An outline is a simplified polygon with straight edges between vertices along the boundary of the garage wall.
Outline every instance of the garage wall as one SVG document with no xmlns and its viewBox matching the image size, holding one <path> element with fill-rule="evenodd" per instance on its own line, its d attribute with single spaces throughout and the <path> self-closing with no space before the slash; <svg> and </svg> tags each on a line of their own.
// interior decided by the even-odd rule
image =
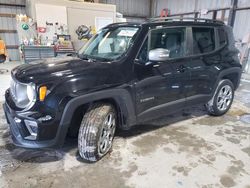
<svg viewBox="0 0 250 188">
<path fill-rule="evenodd" d="M 227 8 L 223 14 L 224 14 L 225 20 L 224 20 L 226 23 L 229 15 L 229 9 L 231 6 L 231 0 L 211 0 L 207 1 L 203 0 L 152 0 L 155 1 L 154 7 L 156 11 L 154 12 L 154 16 L 159 16 L 162 9 L 165 8 L 169 9 L 171 14 L 174 14 L 189 13 L 185 16 L 190 17 L 194 17 L 194 14 L 191 14 L 192 12 L 199 11 L 203 9 L 211 10 L 215 9 L 219 9 Z M 236 40 L 241 39 L 249 33 L 250 33 L 250 22 L 247 20 L 250 16 L 250 9 L 246 10 L 238 10 L 236 13 L 236 17 L 234 25 L 234 33 Z M 249 6 L 250 6 L 250 0 L 238 0 L 238 8 Z M 212 18 L 212 12 L 208 13 L 210 14 L 200 16 L 203 18 Z M 222 11 L 217 12 L 217 18 L 221 16 L 222 15 Z"/>
<path fill-rule="evenodd" d="M 241 10 L 236 12 L 236 17 L 234 26 L 233 30 L 234 29 L 235 38 L 238 40 L 241 39 L 241 40 L 245 37 L 250 33 L 250 24 L 249 20 L 250 16 L 250 9 L 246 10 Z M 238 7 L 245 7 L 250 6 L 250 1 L 248 0 L 239 0 L 238 5 Z"/>
<path fill-rule="evenodd" d="M 242 39 L 241 40 L 249 33 L 250 33 L 250 24 L 249 20 L 250 14 L 250 10 L 243 10 L 241 11 L 237 11 L 236 16 L 234 27 L 233 30 L 234 28 L 234 33 L 236 40 Z"/>
<path fill-rule="evenodd" d="M 19 48 L 19 41 L 16 28 L 16 14 L 25 14 L 25 0 L 0 0 L 0 37 L 5 41 L 7 50 L 9 56 L 9 60 L 16 61 L 20 60 L 20 56 L 18 46 Z"/>
<path fill-rule="evenodd" d="M 116 5 L 117 11 L 118 12 L 122 13 L 125 18 L 127 18 L 127 21 L 136 22 L 141 22 L 145 21 L 146 18 L 150 17 L 150 0 L 99 0 L 100 3 L 112 4 Z"/>
<path fill-rule="evenodd" d="M 68 19 L 69 27 L 69 33 L 72 37 L 72 39 L 74 42 L 74 48 L 78 50 L 83 44 L 80 42 L 79 41 L 75 32 L 79 25 L 85 25 L 90 26 L 95 25 L 95 17 L 106 18 L 113 18 L 114 14 L 114 12 L 106 11 L 95 11 L 87 9 L 73 7 L 71 8 L 67 8 Z M 85 19 L 87 18 L 94 18 L 92 19 Z M 76 19 L 77 18 L 79 19 Z"/>
<path fill-rule="evenodd" d="M 116 12 L 116 7 L 112 5 L 108 5 L 104 6 L 100 4 L 96 3 L 88 3 L 79 1 L 63 0 L 26 0 L 26 9 L 27 15 L 35 19 L 36 19 L 35 3 L 36 4 L 46 4 L 51 5 L 64 6 L 68 8 L 81 8 L 86 9 L 106 12 L 106 11 L 115 12 Z M 115 20 L 115 13 L 113 16 Z M 90 16 L 89 18 L 91 18 Z"/>
<path fill-rule="evenodd" d="M 156 0 L 157 2 L 156 12 L 157 14 L 155 15 L 159 15 L 161 10 L 165 8 L 171 9 L 170 10 L 171 14 L 176 14 L 180 13 L 191 12 L 202 9 L 212 9 L 229 7 L 231 2 L 231 0 L 207 0 L 209 1 L 201 0 Z"/>
<path fill-rule="evenodd" d="M 103 19 L 108 18 L 114 21 L 115 23 L 116 15 L 116 7 L 113 5 L 105 5 L 97 3 L 76 2 L 67 0 L 27 0 L 27 14 L 38 22 L 39 22 L 40 17 L 45 17 L 43 20 L 48 18 L 41 14 L 38 17 L 35 7 L 42 4 L 48 6 L 56 6 L 65 7 L 67 12 L 67 24 L 69 32 L 72 38 L 73 43 L 76 50 L 77 50 L 83 45 L 83 41 L 79 41 L 75 32 L 79 25 L 95 26 L 95 22 L 97 17 Z M 52 22 L 54 21 L 50 18 Z M 45 9 L 44 12 L 46 11 Z"/>
</svg>

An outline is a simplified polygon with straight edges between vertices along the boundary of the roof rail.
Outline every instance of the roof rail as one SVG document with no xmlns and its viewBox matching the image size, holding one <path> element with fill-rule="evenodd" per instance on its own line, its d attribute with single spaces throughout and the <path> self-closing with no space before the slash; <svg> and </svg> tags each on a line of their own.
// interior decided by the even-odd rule
<svg viewBox="0 0 250 188">
<path fill-rule="evenodd" d="M 166 22 L 181 21 L 191 21 L 198 22 L 211 23 L 224 24 L 224 22 L 219 20 L 209 19 L 199 18 L 183 17 L 156 17 L 154 18 L 149 18 L 148 21 L 151 22 Z"/>
</svg>

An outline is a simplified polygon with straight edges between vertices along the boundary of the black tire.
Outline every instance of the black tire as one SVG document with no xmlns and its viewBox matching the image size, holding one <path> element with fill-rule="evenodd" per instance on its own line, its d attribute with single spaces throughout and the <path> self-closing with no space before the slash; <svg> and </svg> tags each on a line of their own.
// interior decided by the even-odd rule
<svg viewBox="0 0 250 188">
<path fill-rule="evenodd" d="M 6 60 L 6 56 L 4 54 L 0 54 L 0 63 L 4 63 Z"/>
<path fill-rule="evenodd" d="M 216 90 L 212 99 L 205 105 L 209 114 L 215 116 L 220 116 L 226 113 L 230 108 L 232 104 L 234 97 L 234 87 L 233 83 L 229 80 L 226 79 L 221 81 L 220 82 Z M 220 94 L 221 91 L 223 94 L 222 98 Z M 223 100 L 225 100 L 225 106 L 222 105 L 224 105 Z M 229 89 L 229 91 L 227 92 L 226 89 Z M 229 93 L 231 90 L 231 94 L 229 95 Z M 228 93 L 228 94 L 228 95 L 224 94 L 224 93 Z"/>
<path fill-rule="evenodd" d="M 93 162 L 97 161 L 107 154 L 110 149 L 111 149 L 116 127 L 117 121 L 117 117 L 115 109 L 112 105 L 108 104 L 98 103 L 91 105 L 85 114 L 81 123 L 81 124 L 78 136 L 78 147 L 80 156 L 85 160 Z M 110 130 L 107 128 L 110 127 Z"/>
</svg>

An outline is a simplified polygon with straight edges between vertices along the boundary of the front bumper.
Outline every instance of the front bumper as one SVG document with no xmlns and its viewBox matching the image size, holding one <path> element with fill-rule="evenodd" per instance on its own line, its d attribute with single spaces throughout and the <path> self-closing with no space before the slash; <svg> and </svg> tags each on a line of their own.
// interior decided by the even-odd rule
<svg viewBox="0 0 250 188">
<path fill-rule="evenodd" d="M 64 140 L 61 136 L 57 130 L 53 130 L 53 127 L 57 127 L 60 125 L 54 125 L 55 122 L 45 123 L 45 124 L 29 117 L 22 116 L 15 111 L 10 108 L 6 102 L 3 106 L 3 107 L 7 121 L 8 125 L 9 124 L 12 137 L 12 139 L 15 145 L 27 148 L 44 148 L 61 146 L 62 145 Z M 38 131 L 37 136 L 32 138 L 29 136 L 31 136 L 30 132 L 27 128 L 26 123 L 25 125 L 25 120 L 28 121 L 36 122 Z M 49 126 L 51 126 L 51 131 L 49 132 L 54 132 L 54 138 L 52 139 L 48 139 L 46 140 L 42 137 L 39 135 L 46 135 L 46 131 L 47 133 L 49 129 Z"/>
</svg>

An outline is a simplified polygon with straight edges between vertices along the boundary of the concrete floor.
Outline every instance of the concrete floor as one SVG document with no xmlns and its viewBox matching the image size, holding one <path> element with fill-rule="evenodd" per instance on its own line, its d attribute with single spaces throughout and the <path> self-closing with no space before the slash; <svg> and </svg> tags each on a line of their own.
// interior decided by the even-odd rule
<svg viewBox="0 0 250 188">
<path fill-rule="evenodd" d="M 202 188 L 229 187 L 250 188 L 250 82 L 245 76 L 236 94 L 236 98 L 230 111 L 225 115 L 221 117 L 211 117 L 207 115 L 203 107 L 196 107 L 185 111 L 185 113 L 179 113 L 148 124 L 139 126 L 127 132 L 119 132 L 114 141 L 113 150 L 99 162 L 91 164 L 81 161 L 77 151 L 77 145 L 76 140 L 67 140 L 65 145 L 62 149 L 52 150 L 31 150 L 15 147 L 12 143 L 1 105 L 0 108 L 0 187 L 85 187 L 141 187 L 145 188 L 158 187 L 176 188 L 183 187 L 192 188 L 197 187 Z M 3 90 L 3 82 L 8 82 L 9 74 L 4 75 L 0 75 L 1 84 L 0 89 L 2 96 Z"/>
</svg>

